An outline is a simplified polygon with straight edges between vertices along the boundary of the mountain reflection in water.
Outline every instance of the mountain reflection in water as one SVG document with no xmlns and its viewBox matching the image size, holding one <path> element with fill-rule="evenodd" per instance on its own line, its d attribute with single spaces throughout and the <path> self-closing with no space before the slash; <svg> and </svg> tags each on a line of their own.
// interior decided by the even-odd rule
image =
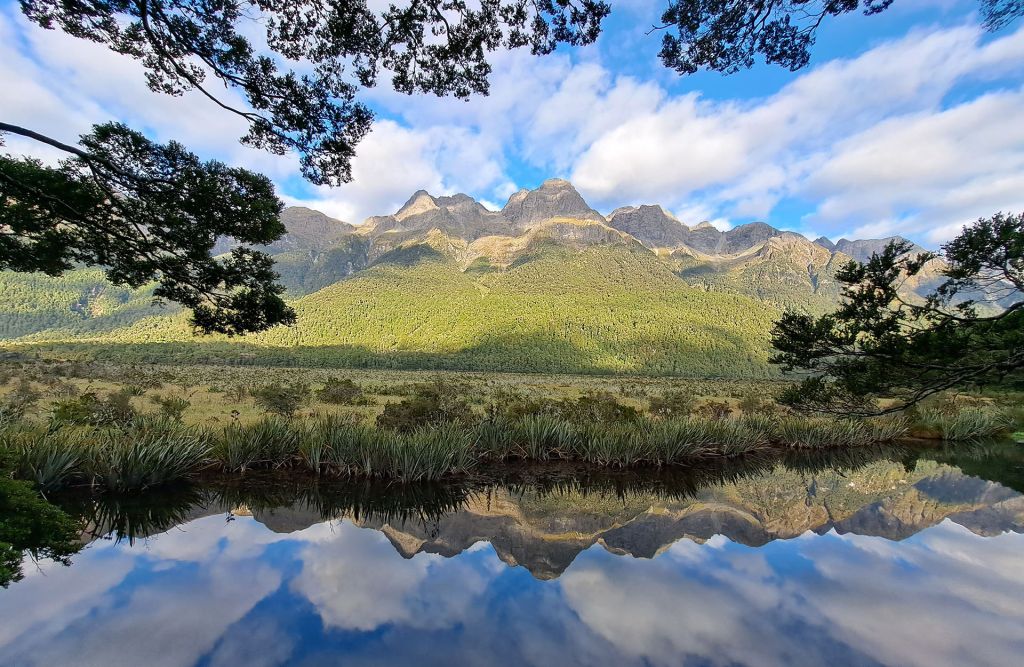
<svg viewBox="0 0 1024 667">
<path fill-rule="evenodd" d="M 754 461 L 678 474 L 624 474 L 594 477 L 549 472 L 440 486 L 315 485 L 264 478 L 168 490 L 135 498 L 66 498 L 59 502 L 86 519 L 85 548 L 69 566 L 26 563 L 25 579 L 0 592 L 0 665 L 534 664 L 539 665 L 711 664 L 1016 665 L 1024 644 L 1024 496 L 1019 492 L 1020 457 L 984 451 L 962 460 L 889 451 Z"/>
</svg>

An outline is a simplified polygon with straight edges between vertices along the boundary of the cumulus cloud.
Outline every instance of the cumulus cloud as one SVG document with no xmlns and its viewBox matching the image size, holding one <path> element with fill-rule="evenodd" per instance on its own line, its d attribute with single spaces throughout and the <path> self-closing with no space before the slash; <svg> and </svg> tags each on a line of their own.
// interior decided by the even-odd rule
<svg viewBox="0 0 1024 667">
<path fill-rule="evenodd" d="M 537 58 L 522 50 L 492 54 L 491 95 L 464 100 L 399 95 L 385 84 L 363 93 L 380 118 L 353 161 L 354 182 L 338 188 L 317 188 L 301 181 L 294 156 L 277 157 L 239 145 L 245 124 L 194 95 L 172 98 L 147 91 L 137 64 L 97 46 L 28 24 L 13 7 L 0 11 L 0 77 L 5 83 L 4 116 L 68 141 L 94 123 L 118 118 L 162 140 L 178 138 L 201 154 L 257 169 L 276 179 L 287 202 L 305 204 L 355 224 L 370 215 L 393 212 L 418 188 L 445 195 L 461 190 L 497 206 L 519 187 L 548 176 L 569 177 L 594 206 L 605 212 L 624 204 L 662 203 L 689 224 L 708 219 L 720 228 L 751 219 L 766 219 L 781 227 L 837 235 L 882 236 L 899 232 L 931 245 L 951 237 L 963 223 L 995 211 L 1024 209 L 1024 133 L 1018 120 L 1024 70 L 1024 28 L 991 38 L 975 25 L 921 28 L 847 58 L 820 62 L 765 97 L 710 97 L 699 92 L 672 93 L 653 53 L 646 69 L 632 62 L 626 71 L 605 47 Z M 57 155 L 11 137 L 8 148 L 54 159 Z M 650 0 L 631 0 L 626 12 L 650 13 Z M 627 43 L 636 36 L 620 26 Z"/>
<path fill-rule="evenodd" d="M 384 534 L 344 522 L 334 526 L 329 540 L 322 540 L 306 549 L 303 554 L 303 570 L 292 583 L 293 590 L 308 599 L 316 608 L 325 626 L 368 632 L 384 625 L 398 623 L 415 628 L 438 629 L 449 627 L 466 619 L 475 600 L 491 577 L 465 561 L 422 553 L 409 560 L 403 559 Z M 306 531 L 305 536 L 310 537 L 329 528 L 321 524 Z"/>
<path fill-rule="evenodd" d="M 702 664 L 824 664 L 841 655 L 852 664 L 949 665 L 999 665 L 1013 663 L 1023 645 L 1013 628 L 1024 614 L 1021 603 L 1024 580 L 1019 564 L 1020 534 L 982 538 L 948 520 L 901 544 L 876 537 L 814 535 L 753 550 L 733 545 L 717 550 L 689 545 L 652 561 L 630 561 L 591 550 L 560 579 L 567 604 L 579 615 L 580 621 L 634 661 L 657 665 L 680 665 L 689 655 Z"/>
<path fill-rule="evenodd" d="M 813 204 L 807 221 L 790 221 L 791 225 L 809 224 L 834 231 L 890 221 L 878 229 L 913 233 L 1020 204 L 1018 178 L 1023 175 L 1024 143 L 1012 109 L 1020 104 L 1018 90 L 1001 90 L 945 108 L 944 101 L 959 82 L 1019 75 L 1024 68 L 1024 29 L 984 44 L 978 28 L 966 26 L 952 29 L 913 33 L 901 40 L 883 44 L 855 58 L 830 62 L 802 75 L 770 97 L 757 101 L 706 100 L 697 94 L 665 99 L 654 109 L 643 109 L 622 125 L 601 135 L 576 159 L 571 177 L 583 192 L 599 200 L 645 198 L 664 202 L 671 206 L 702 205 L 728 217 L 768 217 L 781 198 L 800 198 Z"/>
</svg>

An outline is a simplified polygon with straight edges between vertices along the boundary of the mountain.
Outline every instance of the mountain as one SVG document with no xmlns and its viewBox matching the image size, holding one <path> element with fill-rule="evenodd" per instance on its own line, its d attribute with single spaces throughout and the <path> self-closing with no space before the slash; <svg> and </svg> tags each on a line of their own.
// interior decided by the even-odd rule
<svg viewBox="0 0 1024 667">
<path fill-rule="evenodd" d="M 835 307 L 839 293 L 834 272 L 851 259 L 884 246 L 886 240 L 818 242 L 757 222 L 722 231 L 706 222 L 690 227 L 657 205 L 622 207 L 606 217 L 591 207 L 568 181 L 552 178 L 536 189 L 515 192 L 500 211 L 490 210 L 464 193 L 438 197 L 419 190 L 393 214 L 370 217 L 357 227 L 301 206 L 284 210 L 285 237 L 267 247 L 299 316 L 298 325 L 232 341 L 216 337 L 195 340 L 180 309 L 149 306 L 150 290 L 127 290 L 107 284 L 97 269 L 75 270 L 60 278 L 0 273 L 0 337 L 15 344 L 98 350 L 117 344 L 119 353 L 150 360 L 238 358 L 252 362 L 574 372 L 614 372 L 759 377 L 776 372 L 768 366 L 768 331 L 784 307 L 820 314 Z M 917 286 L 932 286 L 931 275 Z"/>
<path fill-rule="evenodd" d="M 864 240 L 850 240 L 843 238 L 835 243 L 834 250 L 845 254 L 860 262 L 866 262 L 874 254 L 882 252 L 890 242 L 905 241 L 907 239 L 897 236 L 880 239 Z M 911 244 L 910 254 L 915 254 L 925 253 L 925 249 L 915 244 Z"/>
</svg>

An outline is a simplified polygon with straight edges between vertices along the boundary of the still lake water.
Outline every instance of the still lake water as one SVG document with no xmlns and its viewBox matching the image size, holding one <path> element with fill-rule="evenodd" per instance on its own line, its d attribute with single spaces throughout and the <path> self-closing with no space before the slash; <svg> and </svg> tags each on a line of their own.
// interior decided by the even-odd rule
<svg viewBox="0 0 1024 667">
<path fill-rule="evenodd" d="M 5 665 L 507 665 L 1021 665 L 1024 649 L 1024 459 L 1009 448 L 977 448 L 965 456 L 868 451 L 835 459 L 763 461 L 669 478 L 618 477 L 607 479 L 554 476 L 444 487 L 384 488 L 357 485 L 315 489 L 291 482 L 180 489 L 131 501 L 108 498 L 70 501 L 67 507 L 90 519 L 85 546 L 70 566 L 25 562 L 25 578 L 0 591 L 0 664 Z"/>
</svg>

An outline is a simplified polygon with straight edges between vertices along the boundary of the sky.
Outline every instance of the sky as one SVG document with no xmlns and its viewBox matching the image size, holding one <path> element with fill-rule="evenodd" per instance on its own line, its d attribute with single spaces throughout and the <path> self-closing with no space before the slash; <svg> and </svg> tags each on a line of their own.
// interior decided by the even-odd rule
<svg viewBox="0 0 1024 667">
<path fill-rule="evenodd" d="M 102 47 L 29 24 L 12 0 L 0 0 L 0 117 L 70 143 L 95 123 L 119 119 L 158 141 L 179 140 L 202 157 L 261 171 L 273 179 L 285 203 L 306 205 L 351 223 L 393 212 L 419 188 L 437 195 L 465 192 L 495 210 L 512 194 L 554 177 L 569 179 L 592 206 L 605 214 L 623 205 L 659 203 L 689 225 L 708 220 L 722 229 L 757 220 L 814 237 L 876 238 L 899 234 L 932 248 L 953 237 L 964 224 L 999 211 L 1024 212 L 1024 21 L 1019 19 L 993 33 L 981 29 L 977 0 L 901 0 L 879 16 L 845 15 L 823 25 L 809 67 L 795 73 L 765 63 L 731 76 L 706 72 L 680 77 L 658 61 L 659 35 L 645 33 L 658 19 L 665 0 L 615 0 L 600 39 L 591 47 L 563 48 L 545 58 L 514 50 L 492 54 L 491 95 L 466 100 L 397 94 L 385 84 L 361 93 L 378 118 L 353 164 L 354 182 L 330 189 L 303 181 L 294 155 L 275 156 L 239 145 L 245 126 L 194 93 L 176 97 L 151 93 L 144 84 L 141 66 Z M 5 150 L 52 160 L 60 155 L 29 141 L 8 136 Z"/>
</svg>

